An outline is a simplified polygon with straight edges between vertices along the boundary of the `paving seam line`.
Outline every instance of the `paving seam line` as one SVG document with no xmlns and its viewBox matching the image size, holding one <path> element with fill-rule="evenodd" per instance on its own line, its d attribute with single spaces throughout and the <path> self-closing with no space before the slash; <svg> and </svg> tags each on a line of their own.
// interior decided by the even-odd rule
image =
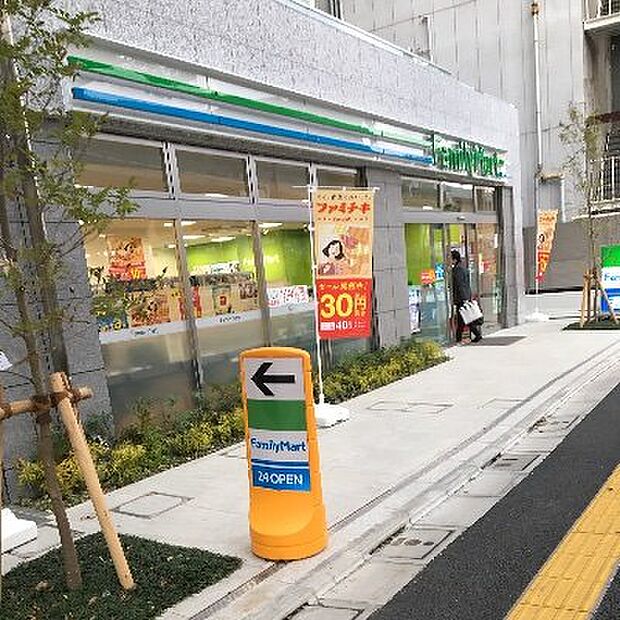
<svg viewBox="0 0 620 620">
<path fill-rule="evenodd" d="M 556 403 L 558 394 L 563 394 L 562 401 L 570 400 L 574 394 L 597 378 L 617 365 L 612 350 L 620 347 L 620 342 L 615 342 L 573 366 L 549 381 L 527 397 L 503 413 L 482 430 L 469 437 L 458 445 L 434 459 L 431 463 L 411 474 L 392 487 L 332 525 L 329 529 L 330 533 L 340 531 L 361 516 L 368 513 L 392 495 L 405 489 L 421 477 L 432 472 L 443 462 L 453 457 L 473 443 L 479 440 L 504 421 L 558 383 L 580 369 L 587 368 L 576 379 L 586 376 L 587 380 L 580 382 L 572 381 L 549 396 L 526 417 L 528 424 L 502 448 L 501 453 L 521 439 L 531 428 L 536 419 L 542 419 L 549 408 L 549 403 Z M 451 486 L 451 490 L 446 492 L 431 503 L 427 504 L 414 513 L 398 516 L 386 523 L 379 537 L 373 528 L 354 541 L 360 543 L 369 534 L 374 542 L 362 545 L 371 552 L 404 527 L 421 518 L 459 490 L 472 479 L 472 473 L 483 468 L 476 464 L 475 469 L 470 469 L 466 475 L 458 476 Z M 204 620 L 221 611 L 252 589 L 288 566 L 289 562 L 280 562 L 271 564 L 256 575 L 199 612 L 191 616 L 188 620 Z M 455 471 L 470 466 L 480 453 L 477 453 L 441 478 L 433 482 L 433 487 L 454 478 Z M 303 580 L 307 580 L 324 565 L 331 564 L 349 549 L 344 549 L 331 556 L 311 571 Z M 430 489 L 426 489 L 404 505 L 418 504 L 420 498 L 430 493 Z M 348 573 L 342 575 L 343 580 L 366 561 L 363 556 Z M 599 368 L 600 358 L 611 360 L 603 369 Z M 292 613 L 307 601 L 303 601 L 287 613 Z M 592 365 L 599 370 L 592 374 Z M 545 411 L 541 417 L 541 410 Z M 406 507 L 403 512 L 408 513 Z"/>
</svg>

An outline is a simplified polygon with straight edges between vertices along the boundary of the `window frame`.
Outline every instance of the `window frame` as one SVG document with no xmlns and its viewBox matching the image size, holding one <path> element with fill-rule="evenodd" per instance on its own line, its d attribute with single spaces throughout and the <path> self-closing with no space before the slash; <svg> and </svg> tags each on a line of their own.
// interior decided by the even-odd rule
<svg viewBox="0 0 620 620">
<path fill-rule="evenodd" d="M 308 161 L 302 161 L 290 160 L 259 156 L 252 156 L 251 162 L 256 204 L 260 206 L 273 205 L 308 208 L 308 198 L 294 199 L 270 198 L 262 198 L 260 195 L 260 181 L 258 171 L 258 164 L 262 162 L 306 169 L 307 187 L 313 187 L 316 177 L 313 173 L 312 164 Z"/>
<path fill-rule="evenodd" d="M 110 134 L 101 132 L 92 136 L 92 140 L 116 143 L 119 144 L 129 144 L 157 148 L 161 151 L 162 159 L 162 178 L 166 181 L 167 189 L 163 191 L 153 190 L 135 189 L 129 190 L 129 197 L 133 199 L 146 198 L 156 198 L 170 200 L 173 198 L 173 180 L 168 162 L 169 158 L 168 144 L 164 141 L 151 140 Z M 100 189 L 102 186 L 85 186 Z M 81 164 L 81 160 L 78 160 Z"/>
<path fill-rule="evenodd" d="M 319 183 L 319 175 L 321 171 L 329 171 L 337 173 L 347 173 L 352 175 L 355 179 L 356 185 L 346 186 L 353 188 L 358 186 L 357 184 L 359 180 L 359 170 L 355 168 L 350 168 L 326 165 L 318 164 L 313 164 L 314 174 L 311 180 L 313 187 L 322 187 Z M 331 186 L 322 186 L 326 188 Z"/>
<path fill-rule="evenodd" d="M 402 199 L 403 184 L 408 181 L 420 181 L 428 183 L 433 183 L 436 187 L 437 194 L 436 197 L 436 207 L 432 209 L 425 209 L 408 205 L 402 204 L 404 210 L 406 211 L 420 213 L 438 213 L 443 212 L 443 184 L 441 180 L 433 178 L 411 176 L 407 175 L 401 175 L 401 201 Z"/>
<path fill-rule="evenodd" d="M 173 181 L 176 195 L 179 199 L 194 202 L 206 202 L 210 204 L 241 203 L 249 206 L 252 202 L 252 186 L 250 170 L 250 156 L 246 154 L 235 152 L 216 149 L 208 149 L 176 143 L 170 143 L 170 147 L 171 167 L 173 171 Z M 181 172 L 177 155 L 177 151 L 182 151 L 227 158 L 244 161 L 245 180 L 248 192 L 246 196 L 233 196 L 211 197 L 199 194 L 183 192 L 181 178 Z"/>
</svg>

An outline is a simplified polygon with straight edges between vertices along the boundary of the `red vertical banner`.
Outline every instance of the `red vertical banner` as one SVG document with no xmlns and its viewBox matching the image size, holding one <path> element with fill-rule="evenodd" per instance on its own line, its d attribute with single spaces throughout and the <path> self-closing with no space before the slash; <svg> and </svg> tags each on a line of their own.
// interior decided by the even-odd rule
<svg viewBox="0 0 620 620">
<path fill-rule="evenodd" d="M 313 192 L 313 209 L 315 228 L 315 259 L 317 267 L 317 290 L 319 313 L 319 335 L 321 339 L 364 338 L 371 336 L 372 300 L 372 250 L 374 203 L 374 192 L 370 190 L 339 190 L 319 188 Z"/>
</svg>

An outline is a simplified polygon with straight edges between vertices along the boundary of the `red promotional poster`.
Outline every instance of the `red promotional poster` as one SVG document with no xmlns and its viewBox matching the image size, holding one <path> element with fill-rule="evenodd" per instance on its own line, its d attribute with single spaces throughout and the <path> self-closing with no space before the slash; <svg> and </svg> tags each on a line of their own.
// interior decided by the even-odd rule
<svg viewBox="0 0 620 620">
<path fill-rule="evenodd" d="M 317 285 L 319 306 L 319 334 L 322 339 L 357 338 L 369 337 L 371 330 L 371 279 L 340 278 L 338 279 L 320 279 Z"/>
<path fill-rule="evenodd" d="M 321 339 L 364 338 L 371 336 L 372 296 L 372 252 L 374 191 L 365 189 L 355 189 L 347 190 L 319 188 L 313 192 L 313 208 L 315 227 L 315 246 L 317 270 L 317 295 L 319 304 L 319 334 Z"/>
<path fill-rule="evenodd" d="M 146 278 L 146 274 L 145 257 L 143 243 L 141 237 L 120 237 L 111 235 L 107 237 L 107 241 L 109 256 L 109 275 L 123 281 L 137 280 Z"/>
<path fill-rule="evenodd" d="M 433 285 L 436 281 L 436 275 L 435 270 L 431 269 L 421 271 L 421 275 L 420 279 L 422 285 Z"/>
</svg>

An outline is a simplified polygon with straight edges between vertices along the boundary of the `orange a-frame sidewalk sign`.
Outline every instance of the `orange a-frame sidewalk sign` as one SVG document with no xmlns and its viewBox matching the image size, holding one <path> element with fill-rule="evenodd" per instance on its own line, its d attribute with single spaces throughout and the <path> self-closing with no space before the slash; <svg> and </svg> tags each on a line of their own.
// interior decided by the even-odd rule
<svg viewBox="0 0 620 620">
<path fill-rule="evenodd" d="M 290 560 L 306 558 L 323 550 L 327 544 L 327 526 L 322 494 L 312 383 L 311 359 L 307 351 L 291 348 L 268 347 L 245 351 L 241 356 L 241 378 L 245 423 L 250 498 L 249 521 L 252 550 L 259 557 L 274 560 Z"/>
</svg>

